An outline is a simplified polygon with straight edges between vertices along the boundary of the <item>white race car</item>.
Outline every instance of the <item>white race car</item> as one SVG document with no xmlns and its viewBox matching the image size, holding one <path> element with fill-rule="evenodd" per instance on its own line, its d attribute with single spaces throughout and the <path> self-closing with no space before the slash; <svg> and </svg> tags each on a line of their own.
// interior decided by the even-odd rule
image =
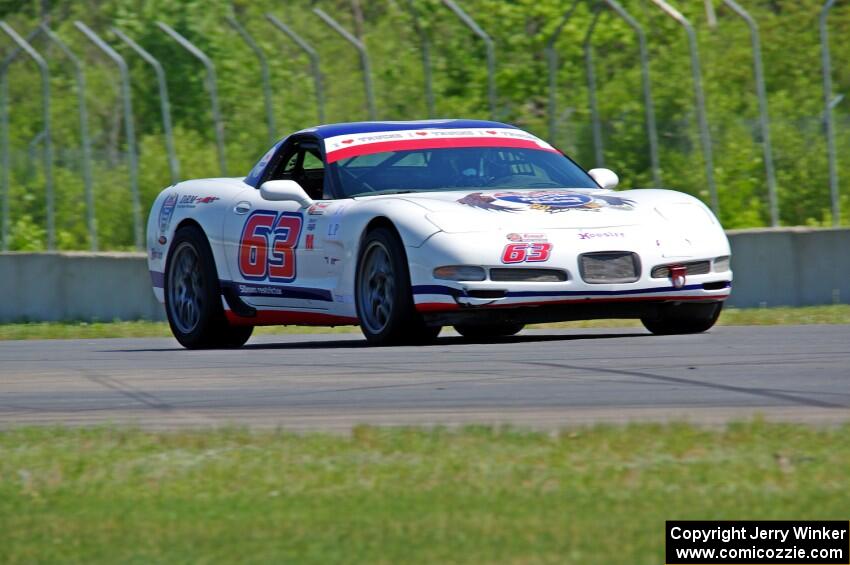
<svg viewBox="0 0 850 565">
<path fill-rule="evenodd" d="M 246 177 L 191 180 L 166 188 L 154 202 L 147 228 L 150 272 L 156 297 L 164 303 L 174 337 L 187 348 L 242 346 L 256 325 L 358 325 L 372 344 L 419 343 L 435 339 L 442 326 L 451 325 L 465 337 L 479 339 L 516 334 L 528 323 L 601 318 L 639 318 L 653 334 L 702 333 L 714 324 L 731 287 L 730 248 L 723 230 L 712 212 L 696 198 L 671 190 L 647 189 L 614 192 L 618 176 L 606 169 L 585 170 L 545 141 L 510 125 L 488 121 L 436 120 L 428 121 L 350 123 L 319 126 L 294 133 L 272 146 Z"/>
</svg>

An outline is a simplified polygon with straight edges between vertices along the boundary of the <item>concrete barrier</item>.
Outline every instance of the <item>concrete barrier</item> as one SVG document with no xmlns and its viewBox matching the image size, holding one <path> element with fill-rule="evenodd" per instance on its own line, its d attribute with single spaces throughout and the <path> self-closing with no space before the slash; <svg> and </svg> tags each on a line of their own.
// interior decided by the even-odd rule
<svg viewBox="0 0 850 565">
<path fill-rule="evenodd" d="M 732 266 L 734 274 L 733 290 L 728 305 L 738 307 L 826 305 L 836 303 L 850 303 L 850 229 L 844 228 L 829 229 L 815 228 L 777 228 L 771 229 L 735 230 L 728 232 L 732 253 Z"/>
<path fill-rule="evenodd" d="M 164 308 L 156 301 L 151 290 L 145 255 L 140 253 L 0 253 L 0 322 L 74 320 L 164 320 Z M 850 229 L 783 228 L 729 231 L 733 257 L 734 283 L 729 305 L 739 307 L 819 305 L 850 302 Z"/>
<path fill-rule="evenodd" d="M 131 320 L 141 319 L 164 320 L 164 310 L 154 297 L 144 253 L 87 253 L 67 252 L 62 253 L 0 253 L 0 322 L 29 321 L 82 320 L 88 321 Z"/>
</svg>

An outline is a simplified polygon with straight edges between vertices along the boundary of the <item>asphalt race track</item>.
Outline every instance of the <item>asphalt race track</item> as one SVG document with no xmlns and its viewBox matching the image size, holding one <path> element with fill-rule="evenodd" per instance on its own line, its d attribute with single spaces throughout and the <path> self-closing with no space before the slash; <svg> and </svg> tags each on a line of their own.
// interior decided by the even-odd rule
<svg viewBox="0 0 850 565">
<path fill-rule="evenodd" d="M 466 343 L 452 333 L 428 347 L 369 348 L 358 334 L 269 336 L 252 339 L 244 349 L 225 351 L 183 351 L 173 339 L 126 339 L 0 342 L 0 425 L 129 423 L 155 428 L 236 424 L 344 431 L 357 424 L 423 424 L 510 423 L 545 428 L 576 424 L 633 420 L 685 420 L 710 424 L 762 415 L 768 419 L 831 423 L 850 420 L 850 325 L 834 326 L 721 327 L 703 335 L 658 337 L 639 329 L 534 331 L 491 344 Z"/>
</svg>

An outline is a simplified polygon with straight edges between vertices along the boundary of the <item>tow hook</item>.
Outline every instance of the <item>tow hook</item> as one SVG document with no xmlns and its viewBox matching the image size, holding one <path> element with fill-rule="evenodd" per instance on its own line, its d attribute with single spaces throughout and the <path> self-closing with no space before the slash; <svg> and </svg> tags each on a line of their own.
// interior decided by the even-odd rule
<svg viewBox="0 0 850 565">
<path fill-rule="evenodd" d="M 678 266 L 671 266 L 669 269 L 670 278 L 674 288 L 680 289 L 686 284 L 687 267 L 680 265 Z"/>
</svg>

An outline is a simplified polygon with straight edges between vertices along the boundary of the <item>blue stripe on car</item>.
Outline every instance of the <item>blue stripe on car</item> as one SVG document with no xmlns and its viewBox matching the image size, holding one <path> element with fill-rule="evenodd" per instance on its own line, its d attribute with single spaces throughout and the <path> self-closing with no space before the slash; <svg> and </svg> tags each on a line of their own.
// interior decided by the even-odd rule
<svg viewBox="0 0 850 565">
<path fill-rule="evenodd" d="M 331 291 L 323 289 L 293 286 L 235 282 L 234 281 L 220 280 L 221 288 L 232 288 L 240 296 L 271 296 L 277 298 L 284 298 L 305 299 L 332 302 L 333 298 Z M 154 288 L 164 288 L 164 273 L 155 271 L 149 271 Z"/>
</svg>

